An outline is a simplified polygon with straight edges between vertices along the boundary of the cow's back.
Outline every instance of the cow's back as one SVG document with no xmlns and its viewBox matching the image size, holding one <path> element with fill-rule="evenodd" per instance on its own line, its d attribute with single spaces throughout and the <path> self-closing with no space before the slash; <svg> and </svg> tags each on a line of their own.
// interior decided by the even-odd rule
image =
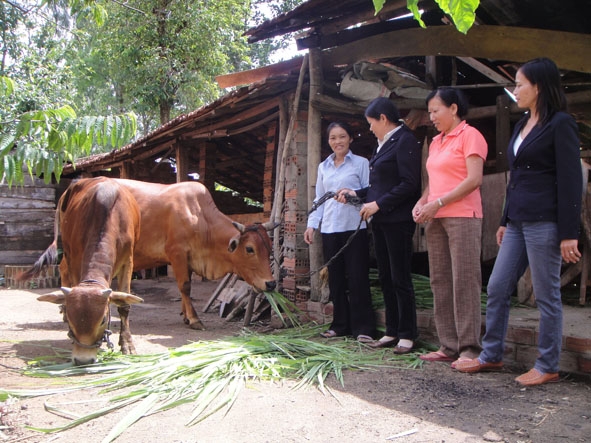
<svg viewBox="0 0 591 443">
<path fill-rule="evenodd" d="M 112 179 L 104 177 L 81 179 L 70 186 L 59 202 L 60 220 L 60 228 L 65 258 L 69 276 L 69 285 L 75 286 L 89 273 L 103 275 L 109 281 L 115 275 L 123 263 L 127 261 L 133 252 L 133 248 L 140 235 L 140 214 L 138 206 L 131 193 Z"/>
<path fill-rule="evenodd" d="M 183 249 L 192 253 L 206 253 L 209 247 L 210 233 L 211 228 L 233 231 L 230 219 L 218 210 L 207 188 L 198 182 L 184 182 L 168 185 L 123 179 L 115 180 L 129 190 L 137 202 L 141 213 L 141 235 L 134 252 L 134 269 L 145 269 L 170 263 L 170 255 Z"/>
</svg>

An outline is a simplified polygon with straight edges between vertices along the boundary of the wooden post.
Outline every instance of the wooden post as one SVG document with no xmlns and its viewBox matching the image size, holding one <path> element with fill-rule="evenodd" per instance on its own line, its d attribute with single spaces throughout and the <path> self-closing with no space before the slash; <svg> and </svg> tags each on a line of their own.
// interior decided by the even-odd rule
<svg viewBox="0 0 591 443">
<path fill-rule="evenodd" d="M 437 85 L 437 77 L 436 60 L 436 56 L 425 56 L 425 61 L 426 77 L 425 75 L 427 85 L 430 89 L 434 89 Z"/>
<path fill-rule="evenodd" d="M 125 161 L 121 164 L 120 169 L 120 178 L 125 179 L 133 179 L 132 170 L 131 165 L 132 167 L 132 162 L 130 161 Z"/>
<path fill-rule="evenodd" d="M 284 167 L 284 154 L 286 137 L 289 118 L 288 104 L 286 98 L 282 97 L 279 108 L 280 108 L 279 125 L 279 136 L 278 149 L 276 163 L 275 186 L 274 188 L 276 193 L 279 186 L 279 180 L 282 175 L 279 171 Z M 280 236 L 277 231 L 273 236 L 273 254 L 275 259 L 273 262 L 273 274 L 278 281 L 280 277 L 280 263 L 281 257 Z M 277 222 L 275 214 L 277 203 L 274 197 L 272 204 L 270 221 Z"/>
<path fill-rule="evenodd" d="M 215 143 L 209 142 L 203 142 L 199 147 L 199 181 L 204 184 L 209 191 L 213 194 L 215 187 L 215 151 L 216 147 Z"/>
<path fill-rule="evenodd" d="M 271 123 L 269 127 L 267 135 L 267 140 L 265 156 L 265 163 L 263 179 L 263 209 L 265 218 L 271 216 L 273 200 L 273 180 L 275 168 L 275 148 L 277 140 L 277 127 L 276 123 Z"/>
<path fill-rule="evenodd" d="M 177 142 L 174 147 L 175 148 L 176 168 L 176 183 L 182 182 L 188 180 L 188 171 L 189 173 L 188 164 L 189 163 L 188 156 L 188 152 L 181 144 Z"/>
<path fill-rule="evenodd" d="M 498 96 L 496 102 L 497 106 L 496 119 L 496 170 L 500 172 L 508 170 L 508 165 L 506 151 L 511 135 L 510 121 L 511 107 L 511 99 L 505 94 Z"/>
<path fill-rule="evenodd" d="M 322 130 L 321 112 L 312 105 L 315 97 L 322 95 L 322 87 L 323 79 L 321 55 L 321 51 L 317 49 L 310 49 L 309 54 L 309 75 L 310 79 L 308 113 L 307 154 L 308 211 L 309 211 L 315 198 L 318 166 L 321 160 Z M 309 270 L 318 270 L 323 263 L 322 243 L 320 234 L 316 230 L 314 241 L 309 247 Z M 310 277 L 310 297 L 312 301 L 319 301 L 321 298 L 321 283 L 319 273 L 316 273 Z"/>
</svg>

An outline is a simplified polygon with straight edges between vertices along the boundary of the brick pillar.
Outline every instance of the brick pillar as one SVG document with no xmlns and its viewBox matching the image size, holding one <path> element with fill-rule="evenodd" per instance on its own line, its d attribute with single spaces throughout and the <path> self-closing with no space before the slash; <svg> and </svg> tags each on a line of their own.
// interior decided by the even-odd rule
<svg viewBox="0 0 591 443">
<path fill-rule="evenodd" d="M 283 218 L 284 222 L 284 240 L 283 245 L 284 255 L 283 268 L 287 272 L 282 281 L 283 293 L 286 297 L 300 305 L 303 309 L 309 297 L 309 255 L 308 248 L 303 239 L 303 234 L 306 228 L 307 218 L 307 122 L 307 112 L 300 111 L 296 122 L 294 143 L 290 146 L 286 161 L 285 178 L 285 194 Z M 303 291 L 299 286 L 303 286 L 307 289 Z"/>
</svg>

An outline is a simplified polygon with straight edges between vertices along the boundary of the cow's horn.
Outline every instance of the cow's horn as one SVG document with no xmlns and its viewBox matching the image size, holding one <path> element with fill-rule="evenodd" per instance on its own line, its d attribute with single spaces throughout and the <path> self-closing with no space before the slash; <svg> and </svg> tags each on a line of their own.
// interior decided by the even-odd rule
<svg viewBox="0 0 591 443">
<path fill-rule="evenodd" d="M 244 225 L 234 221 L 232 221 L 232 223 L 237 230 L 241 233 L 244 233 L 245 231 L 245 227 Z"/>
<path fill-rule="evenodd" d="M 61 304 L 65 301 L 65 295 L 61 290 L 57 290 L 50 293 L 45 294 L 41 295 L 37 298 L 38 301 L 53 302 L 51 303 Z"/>
<path fill-rule="evenodd" d="M 280 223 L 279 221 L 276 222 L 270 221 L 262 224 L 262 226 L 265 230 L 269 231 L 274 230 L 278 225 L 279 227 Z"/>
</svg>

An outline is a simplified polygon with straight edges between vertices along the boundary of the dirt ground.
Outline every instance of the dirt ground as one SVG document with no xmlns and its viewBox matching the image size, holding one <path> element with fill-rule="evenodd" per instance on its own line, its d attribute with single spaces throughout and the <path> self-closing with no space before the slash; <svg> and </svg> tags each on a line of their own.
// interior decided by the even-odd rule
<svg viewBox="0 0 591 443">
<path fill-rule="evenodd" d="M 514 368 L 509 368 L 500 373 L 468 375 L 457 373 L 444 363 L 430 363 L 417 370 L 382 369 L 375 371 L 347 371 L 344 376 L 345 386 L 341 387 L 332 377 L 328 383 L 335 396 L 324 394 L 314 387 L 292 391 L 293 383 L 254 383 L 243 390 L 228 413 L 219 412 L 193 427 L 185 426 L 193 405 L 185 405 L 166 412 L 143 418 L 115 441 L 124 443 L 271 442 L 471 442 L 491 441 L 548 443 L 591 441 L 591 381 L 563 374 L 560 382 L 533 388 L 520 388 L 513 380 L 521 372 Z M 52 380 L 31 379 L 18 373 L 27 361 L 37 356 L 49 355 L 53 347 L 69 349 L 70 345 L 57 305 L 35 301 L 43 290 L 21 291 L 0 288 L 0 388 L 39 388 L 51 384 Z M 215 312 L 201 313 L 217 282 L 198 282 L 192 294 L 196 308 L 206 326 L 207 331 L 193 331 L 183 324 L 179 315 L 180 305 L 172 280 L 134 280 L 131 290 L 146 300 L 143 304 L 133 306 L 130 316 L 135 345 L 139 353 L 154 353 L 197 340 L 212 340 L 237 333 L 242 327 L 242 322 L 228 322 Z M 53 427 L 67 423 L 66 419 L 46 412 L 42 403 L 65 404 L 67 409 L 88 407 L 100 399 L 96 392 L 79 392 L 67 394 L 0 403 L 0 441 L 21 442 L 101 442 L 114 424 L 129 410 L 125 409 L 61 433 L 45 435 L 25 429 L 25 425 Z M 111 341 L 117 343 L 117 324 Z"/>
</svg>

